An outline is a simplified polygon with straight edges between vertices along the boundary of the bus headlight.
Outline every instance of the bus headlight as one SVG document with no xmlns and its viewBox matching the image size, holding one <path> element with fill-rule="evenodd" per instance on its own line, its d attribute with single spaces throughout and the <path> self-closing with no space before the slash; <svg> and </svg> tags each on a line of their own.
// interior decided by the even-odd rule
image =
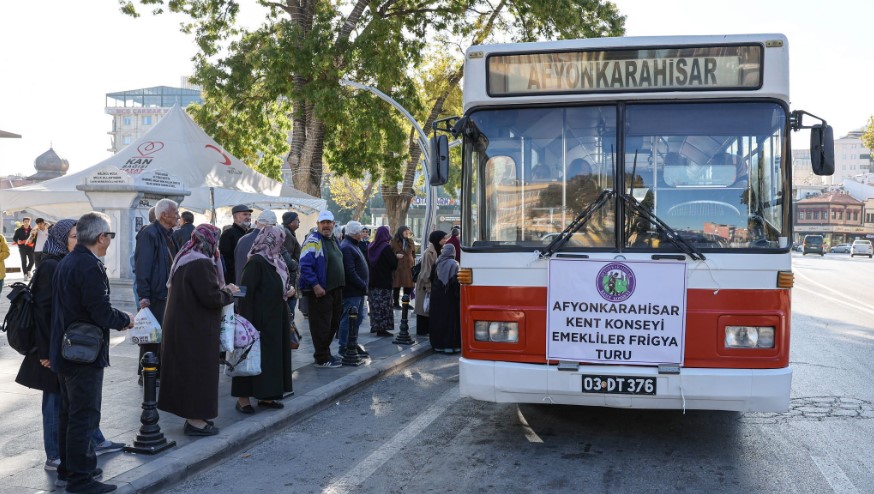
<svg viewBox="0 0 874 494">
<path fill-rule="evenodd" d="M 775 342 L 775 327 L 751 326 L 726 326 L 725 331 L 725 344 L 726 348 L 774 348 Z"/>
<path fill-rule="evenodd" d="M 484 341 L 499 342 L 514 343 L 518 342 L 519 335 L 518 322 L 477 321 L 475 321 L 474 330 L 475 341 Z"/>
</svg>

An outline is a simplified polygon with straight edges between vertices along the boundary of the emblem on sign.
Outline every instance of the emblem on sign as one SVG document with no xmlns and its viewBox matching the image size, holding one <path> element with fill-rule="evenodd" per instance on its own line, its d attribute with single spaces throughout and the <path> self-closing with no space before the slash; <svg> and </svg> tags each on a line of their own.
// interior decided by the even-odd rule
<svg viewBox="0 0 874 494">
<path fill-rule="evenodd" d="M 636 281 L 634 273 L 627 265 L 620 263 L 610 263 L 603 267 L 598 273 L 596 279 L 596 287 L 598 292 L 603 299 L 612 302 L 621 302 L 629 298 L 634 292 L 636 285 Z"/>
</svg>

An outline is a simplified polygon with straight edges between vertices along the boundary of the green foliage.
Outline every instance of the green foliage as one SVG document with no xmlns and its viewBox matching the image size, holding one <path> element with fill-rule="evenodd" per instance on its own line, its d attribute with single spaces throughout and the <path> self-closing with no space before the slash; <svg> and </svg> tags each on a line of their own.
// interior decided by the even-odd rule
<svg viewBox="0 0 874 494">
<path fill-rule="evenodd" d="M 870 116 L 868 121 L 866 129 L 861 138 L 863 145 L 873 152 L 874 152 L 874 116 Z"/>
</svg>

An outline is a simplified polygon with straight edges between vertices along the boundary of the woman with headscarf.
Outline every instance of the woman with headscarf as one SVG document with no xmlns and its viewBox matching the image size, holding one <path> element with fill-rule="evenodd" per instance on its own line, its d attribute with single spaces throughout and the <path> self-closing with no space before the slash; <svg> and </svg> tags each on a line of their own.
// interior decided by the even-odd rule
<svg viewBox="0 0 874 494">
<path fill-rule="evenodd" d="M 424 304 L 426 299 L 430 296 L 431 288 L 430 274 L 444 245 L 448 239 L 446 232 L 438 230 L 431 233 L 428 239 L 428 245 L 422 256 L 420 270 L 415 286 L 416 335 L 429 335 L 429 310 L 425 310 Z"/>
<path fill-rule="evenodd" d="M 247 287 L 247 292 L 239 306 L 239 314 L 245 318 L 260 332 L 261 360 L 261 374 L 254 376 L 236 377 L 232 379 L 231 395 L 238 398 L 235 408 L 241 413 L 250 414 L 255 412 L 249 397 L 255 397 L 259 407 L 274 409 L 285 408 L 280 400 L 288 393 L 293 393 L 290 329 L 291 323 L 287 300 L 294 292 L 286 264 L 281 254 L 285 238 L 285 230 L 276 226 L 264 226 L 254 241 L 241 277 L 241 286 Z"/>
<path fill-rule="evenodd" d="M 392 297 L 393 273 L 398 267 L 398 257 L 392 250 L 390 244 L 391 235 L 387 226 L 380 226 L 377 230 L 373 241 L 368 249 L 368 260 L 370 271 L 368 294 L 369 298 L 371 325 L 371 332 L 381 336 L 391 336 L 394 328 L 393 302 Z"/>
<path fill-rule="evenodd" d="M 432 349 L 437 352 L 453 353 L 461 351 L 460 322 L 460 287 L 457 276 L 458 270 L 458 263 L 455 259 L 455 248 L 452 244 L 447 242 L 443 246 L 432 277 L 430 308 L 431 318 L 429 322 L 430 338 Z"/>
<path fill-rule="evenodd" d="M 184 435 L 207 436 L 216 434 L 220 431 L 211 421 L 218 415 L 219 341 L 222 308 L 233 302 L 233 294 L 240 290 L 233 284 L 226 285 L 218 244 L 221 232 L 217 227 L 207 224 L 201 224 L 195 228 L 189 241 L 182 246 L 172 265 L 167 285 L 169 290 L 162 330 L 162 379 L 158 402 L 159 409 L 185 418 Z"/>
<path fill-rule="evenodd" d="M 34 337 L 35 345 L 25 357 L 15 381 L 20 384 L 29 388 L 42 390 L 43 440 L 46 457 L 45 470 L 55 470 L 60 463 L 59 430 L 61 398 L 58 377 L 50 368 L 49 353 L 51 334 L 52 304 L 52 279 L 59 263 L 77 244 L 76 219 L 62 219 L 50 228 L 43 249 L 43 256 L 40 264 L 33 276 L 32 289 L 36 330 Z M 97 453 L 119 450 L 124 445 L 106 440 L 99 428 L 92 435 L 92 442 Z"/>
<path fill-rule="evenodd" d="M 412 278 L 412 269 L 415 263 L 415 249 L 412 232 L 408 226 L 404 225 L 399 227 L 390 244 L 393 251 L 398 259 L 397 268 L 394 273 L 392 282 L 393 294 L 392 300 L 395 309 L 401 309 L 400 300 L 402 288 L 404 295 L 409 295 L 415 285 Z"/>
</svg>

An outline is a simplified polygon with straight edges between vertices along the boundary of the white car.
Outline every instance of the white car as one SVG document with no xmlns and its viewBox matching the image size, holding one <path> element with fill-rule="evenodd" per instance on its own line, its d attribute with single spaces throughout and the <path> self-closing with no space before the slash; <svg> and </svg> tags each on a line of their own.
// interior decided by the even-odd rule
<svg viewBox="0 0 874 494">
<path fill-rule="evenodd" d="M 864 239 L 854 241 L 851 247 L 851 257 L 858 255 L 866 255 L 870 258 L 874 257 L 874 247 L 872 247 L 872 241 Z"/>
</svg>

